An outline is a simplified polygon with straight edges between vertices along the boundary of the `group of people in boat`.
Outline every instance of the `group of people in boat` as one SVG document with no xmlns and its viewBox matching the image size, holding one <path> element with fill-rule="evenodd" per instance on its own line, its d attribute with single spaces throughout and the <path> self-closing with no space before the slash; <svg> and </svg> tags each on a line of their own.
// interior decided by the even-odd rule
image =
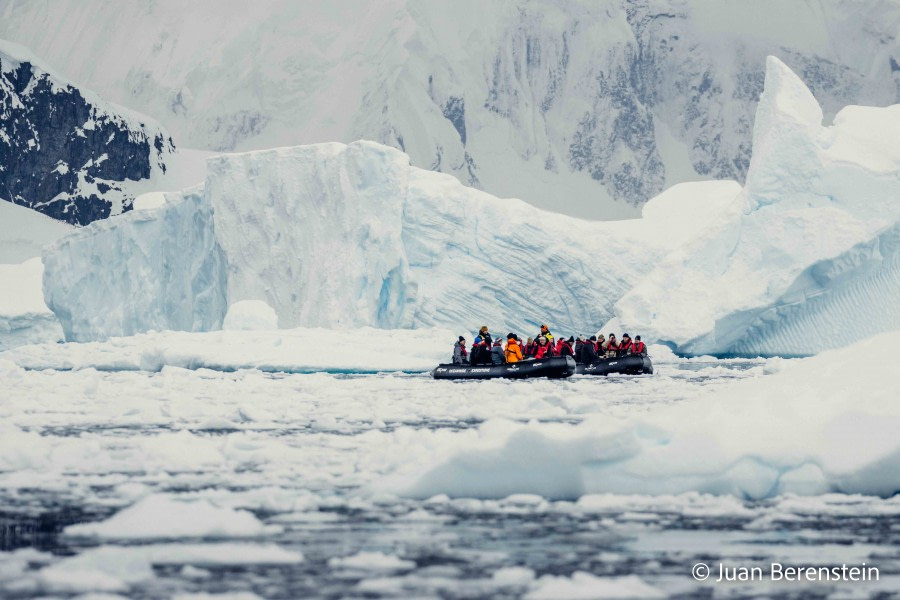
<svg viewBox="0 0 900 600">
<path fill-rule="evenodd" d="M 453 349 L 453 364 L 494 365 L 561 356 L 572 356 L 576 363 L 590 363 L 602 358 L 609 358 L 634 354 L 643 356 L 647 356 L 647 348 L 639 335 L 632 340 L 628 333 L 623 333 L 621 340 L 617 340 L 615 333 L 610 333 L 608 337 L 592 335 L 588 338 L 571 336 L 567 339 L 562 337 L 557 339 L 550 331 L 547 325 L 541 325 L 540 332 L 523 343 L 518 335 L 511 332 L 507 334 L 505 346 L 500 337 L 495 338 L 491 335 L 487 326 L 482 326 L 475 338 L 471 349 L 467 349 L 467 342 L 464 336 L 460 336 Z"/>
</svg>

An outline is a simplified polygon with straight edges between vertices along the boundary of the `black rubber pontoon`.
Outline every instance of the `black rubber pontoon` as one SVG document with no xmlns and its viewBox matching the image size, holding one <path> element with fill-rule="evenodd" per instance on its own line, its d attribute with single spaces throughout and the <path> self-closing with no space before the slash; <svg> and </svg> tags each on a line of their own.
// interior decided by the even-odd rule
<svg viewBox="0 0 900 600">
<path fill-rule="evenodd" d="M 632 355 L 627 356 L 601 359 L 585 364 L 578 364 L 576 368 L 576 374 L 595 375 L 624 374 L 653 374 L 652 362 L 648 356 Z"/>
<path fill-rule="evenodd" d="M 432 372 L 434 379 L 482 379 L 505 378 L 531 378 L 535 377 L 562 378 L 568 377 L 575 373 L 576 367 L 574 360 L 571 356 L 534 360 L 528 360 L 500 365 L 481 365 L 441 364 Z"/>
</svg>

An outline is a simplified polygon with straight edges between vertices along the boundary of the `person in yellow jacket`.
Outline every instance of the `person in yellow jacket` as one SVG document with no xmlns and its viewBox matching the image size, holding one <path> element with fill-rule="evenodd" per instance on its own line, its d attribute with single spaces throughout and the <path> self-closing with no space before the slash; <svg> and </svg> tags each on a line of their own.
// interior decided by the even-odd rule
<svg viewBox="0 0 900 600">
<path fill-rule="evenodd" d="M 523 360 L 523 354 L 519 343 L 518 338 L 515 334 L 511 333 L 507 337 L 507 344 L 505 350 L 505 358 L 507 363 L 514 363 Z"/>
<path fill-rule="evenodd" d="M 536 338 L 540 336 L 544 336 L 547 340 L 550 345 L 554 345 L 554 337 L 546 324 L 541 324 L 540 332 Z"/>
</svg>

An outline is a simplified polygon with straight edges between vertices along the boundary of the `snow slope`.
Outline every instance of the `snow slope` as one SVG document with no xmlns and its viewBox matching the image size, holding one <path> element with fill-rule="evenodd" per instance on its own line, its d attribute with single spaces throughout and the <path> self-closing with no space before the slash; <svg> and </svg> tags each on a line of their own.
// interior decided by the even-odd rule
<svg viewBox="0 0 900 600">
<path fill-rule="evenodd" d="M 425 0 L 392 0 L 375 4 L 354 0 L 320 3 L 266 2 L 248 11 L 244 3 L 219 1 L 127 3 L 111 8 L 105 0 L 0 0 L 0 36 L 25 44 L 69 76 L 114 101 L 153 116 L 165 124 L 180 146 L 219 151 L 246 150 L 319 142 L 371 139 L 405 150 L 415 166 L 443 171 L 497 195 L 520 197 L 537 206 L 584 217 L 636 217 L 639 205 L 673 183 L 700 178 L 743 179 L 748 168 L 755 101 L 762 89 L 764 56 L 776 53 L 810 85 L 830 115 L 846 104 L 887 105 L 900 100 L 900 7 L 891 0 L 820 2 L 663 0 L 604 2 L 546 0 L 438 3 Z"/>
<path fill-rule="evenodd" d="M 593 223 L 541 211 L 517 200 L 503 200 L 464 186 L 450 176 L 410 167 L 406 154 L 370 141 L 347 145 L 332 143 L 217 156 L 209 160 L 206 184 L 179 194 L 166 194 L 165 204 L 90 225 L 63 239 L 45 252 L 45 295 L 70 340 L 86 341 L 156 329 L 204 331 L 220 328 L 228 306 L 243 301 L 262 301 L 275 310 L 279 327 L 472 327 L 485 321 L 495 330 L 527 332 L 548 320 L 559 330 L 574 333 L 593 330 L 609 316 L 612 303 L 667 253 L 715 219 L 740 188 L 735 182 L 705 182 L 676 186 L 647 205 L 647 218 L 613 223 Z"/>
<path fill-rule="evenodd" d="M 7 263 L 18 263 L 30 258 L 40 256 L 42 247 L 52 242 L 72 230 L 70 226 L 26 208 L 6 201 L 0 200 L 0 253 L 0 264 Z"/>
<path fill-rule="evenodd" d="M 737 382 L 723 389 L 701 391 L 696 398 L 623 419 L 598 416 L 576 425 L 491 421 L 481 426 L 479 433 L 454 449 L 441 446 L 440 436 L 433 435 L 433 448 L 405 464 L 397 464 L 394 476 L 375 483 L 373 487 L 423 499 L 440 493 L 456 497 L 503 498 L 512 494 L 538 494 L 545 497 L 573 499 L 588 494 L 672 494 L 694 491 L 756 499 L 791 493 L 809 495 L 833 492 L 891 496 L 900 491 L 900 445 L 896 433 L 900 427 L 900 380 L 886 375 L 886 363 L 873 356 L 895 356 L 900 350 L 900 332 L 879 335 L 842 349 L 783 365 L 777 373 Z"/>
<path fill-rule="evenodd" d="M 823 126 L 822 110 L 802 81 L 777 59 L 768 58 L 766 85 L 757 110 L 753 156 L 745 187 L 718 223 L 660 263 L 653 272 L 615 304 L 616 319 L 609 327 L 641 328 L 650 339 L 666 343 L 685 354 L 810 354 L 900 326 L 900 255 L 898 251 L 900 206 L 900 104 L 883 108 L 848 106 L 839 112 L 830 126 Z"/>
</svg>

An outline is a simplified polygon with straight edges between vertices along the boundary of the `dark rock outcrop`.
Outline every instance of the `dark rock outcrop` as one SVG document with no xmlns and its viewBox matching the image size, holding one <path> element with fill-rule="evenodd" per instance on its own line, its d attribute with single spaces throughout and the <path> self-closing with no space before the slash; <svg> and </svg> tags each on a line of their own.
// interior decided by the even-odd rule
<svg viewBox="0 0 900 600">
<path fill-rule="evenodd" d="M 0 198 L 38 211 L 71 224 L 81 225 L 129 210 L 133 200 L 127 188 L 127 183 L 149 178 L 154 167 L 165 173 L 165 158 L 175 149 L 172 140 L 160 127 L 118 109 L 49 74 L 30 60 L 17 58 L 0 51 Z"/>
</svg>

